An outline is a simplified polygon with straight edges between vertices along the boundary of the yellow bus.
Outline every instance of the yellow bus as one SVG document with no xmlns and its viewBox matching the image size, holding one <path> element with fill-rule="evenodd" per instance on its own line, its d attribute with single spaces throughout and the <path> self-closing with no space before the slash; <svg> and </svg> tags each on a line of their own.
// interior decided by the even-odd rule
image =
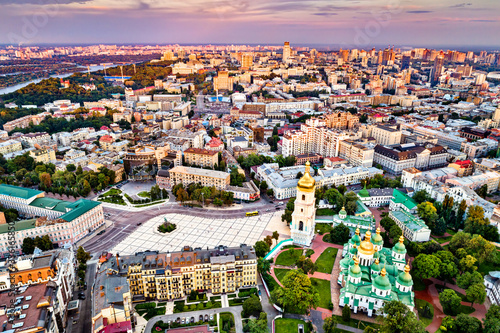
<svg viewBox="0 0 500 333">
<path fill-rule="evenodd" d="M 253 211 L 255 212 L 247 212 L 246 215 L 247 217 L 252 216 L 258 215 L 260 213 L 257 211 Z"/>
</svg>

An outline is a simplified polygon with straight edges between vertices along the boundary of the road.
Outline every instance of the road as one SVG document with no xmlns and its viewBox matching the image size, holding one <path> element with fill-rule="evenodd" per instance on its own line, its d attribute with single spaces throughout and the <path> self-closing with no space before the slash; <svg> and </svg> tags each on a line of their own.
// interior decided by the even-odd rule
<svg viewBox="0 0 500 333">
<path fill-rule="evenodd" d="M 91 320 L 92 316 L 91 311 L 92 311 L 91 296 L 92 285 L 93 285 L 96 273 L 96 263 L 91 263 L 93 264 L 88 264 L 85 278 L 88 288 L 84 291 L 86 298 L 85 300 L 80 300 L 79 311 L 79 317 L 78 321 L 74 326 L 72 323 L 73 318 L 69 317 L 68 319 L 67 332 L 76 333 L 86 333 L 92 331 L 92 324 Z M 78 299 L 78 293 L 81 291 L 75 286 L 73 299 Z"/>
<path fill-rule="evenodd" d="M 157 321 L 161 320 L 164 322 L 170 321 L 174 321 L 181 317 L 194 317 L 196 322 L 201 314 L 202 316 L 213 314 L 215 318 L 215 314 L 225 312 L 229 312 L 234 315 L 235 327 L 235 332 L 243 332 L 243 327 L 242 322 L 241 313 L 243 309 L 242 306 L 234 306 L 234 307 L 214 309 L 188 312 L 183 313 L 179 313 L 168 315 L 163 315 L 154 317 L 148 321 L 144 331 L 146 333 L 152 332 L 152 328 Z"/>
<path fill-rule="evenodd" d="M 258 210 L 264 214 L 268 208 L 270 212 L 276 212 L 275 208 L 276 204 L 271 204 L 262 199 L 260 201 L 245 208 L 229 210 L 219 209 L 187 208 L 177 204 L 175 205 L 153 206 L 149 209 L 137 212 L 133 212 L 126 210 L 104 207 L 104 212 L 110 214 L 109 220 L 113 222 L 112 227 L 106 229 L 105 233 L 101 235 L 97 235 L 83 244 L 83 247 L 94 256 L 99 255 L 104 251 L 108 251 L 122 241 L 129 235 L 138 228 L 138 223 L 143 223 L 159 215 L 175 213 L 199 217 L 216 218 L 228 218 L 245 217 L 245 212 Z M 281 205 L 279 209 L 284 209 L 285 205 Z"/>
</svg>

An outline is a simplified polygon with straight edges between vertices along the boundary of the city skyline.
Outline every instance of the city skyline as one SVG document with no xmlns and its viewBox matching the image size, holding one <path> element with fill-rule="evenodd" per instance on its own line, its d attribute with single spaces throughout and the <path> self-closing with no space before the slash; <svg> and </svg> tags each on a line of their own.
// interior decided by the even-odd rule
<svg viewBox="0 0 500 333">
<path fill-rule="evenodd" d="M 0 44 L 81 43 L 205 43 L 226 44 L 237 43 L 278 44 L 287 39 L 293 44 L 313 44 L 336 45 L 347 48 L 364 47 L 375 45 L 444 45 L 496 46 L 494 33 L 500 28 L 498 17 L 500 4 L 491 0 L 475 2 L 445 1 L 437 3 L 425 0 L 417 5 L 408 1 L 392 1 L 350 2 L 342 0 L 334 3 L 320 0 L 302 1 L 278 1 L 270 3 L 262 1 L 208 1 L 191 0 L 166 4 L 159 1 L 147 0 L 126 0 L 122 1 L 108 0 L 47 0 L 42 4 L 34 0 L 1 0 L 0 5 L 3 14 L 0 24 Z"/>
</svg>

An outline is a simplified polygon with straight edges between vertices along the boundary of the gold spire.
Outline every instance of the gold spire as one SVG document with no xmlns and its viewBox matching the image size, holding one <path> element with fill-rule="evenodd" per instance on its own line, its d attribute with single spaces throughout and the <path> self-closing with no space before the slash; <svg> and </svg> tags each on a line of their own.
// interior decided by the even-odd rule
<svg viewBox="0 0 500 333">
<path fill-rule="evenodd" d="M 376 234 L 380 235 L 381 231 L 380 227 L 377 227 L 376 232 Z"/>
<path fill-rule="evenodd" d="M 407 262 L 404 269 L 404 272 L 408 274 L 410 271 L 410 269 L 409 262 Z"/>
<path fill-rule="evenodd" d="M 297 187 L 300 190 L 304 192 L 314 192 L 315 188 L 315 181 L 313 177 L 311 176 L 310 171 L 310 163 L 308 160 L 306 163 L 305 172 L 304 174 L 299 181 Z"/>
<path fill-rule="evenodd" d="M 378 257 L 375 261 L 375 265 L 376 263 L 378 266 L 379 262 L 379 260 Z"/>
<path fill-rule="evenodd" d="M 355 265 L 359 265 L 359 259 L 356 255 L 352 258 L 354 259 L 354 263 Z"/>
<path fill-rule="evenodd" d="M 359 236 L 360 234 L 359 223 L 355 232 L 355 234 Z"/>
<path fill-rule="evenodd" d="M 387 272 L 386 271 L 385 264 L 382 270 L 381 270 L 380 274 L 382 277 L 386 277 L 385 276 Z"/>
<path fill-rule="evenodd" d="M 402 234 L 399 239 L 400 244 L 401 243 L 404 243 L 404 237 Z"/>
</svg>

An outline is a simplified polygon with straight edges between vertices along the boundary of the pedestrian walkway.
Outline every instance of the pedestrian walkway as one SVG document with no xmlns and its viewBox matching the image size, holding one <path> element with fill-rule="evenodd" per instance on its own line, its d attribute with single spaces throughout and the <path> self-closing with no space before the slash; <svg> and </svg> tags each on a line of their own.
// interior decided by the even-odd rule
<svg viewBox="0 0 500 333">
<path fill-rule="evenodd" d="M 228 297 L 227 294 L 223 294 L 222 296 L 221 294 L 221 304 L 222 308 L 226 308 L 229 307 Z"/>
</svg>

